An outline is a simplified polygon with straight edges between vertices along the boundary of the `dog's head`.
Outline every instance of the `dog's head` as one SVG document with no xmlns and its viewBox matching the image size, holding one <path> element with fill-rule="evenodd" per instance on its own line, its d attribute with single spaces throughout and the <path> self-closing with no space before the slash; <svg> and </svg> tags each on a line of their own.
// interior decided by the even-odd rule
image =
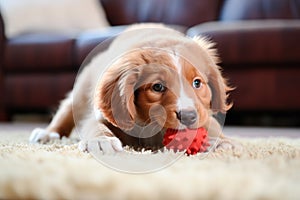
<svg viewBox="0 0 300 200">
<path fill-rule="evenodd" d="M 216 112 L 225 112 L 231 107 L 226 103 L 227 92 L 230 88 L 226 84 L 217 65 L 218 60 L 215 54 L 215 50 L 211 49 L 212 44 L 201 38 L 195 38 L 192 40 L 187 40 L 181 43 L 179 42 L 173 45 L 163 45 L 158 48 L 143 48 L 137 49 L 126 54 L 119 59 L 110 67 L 109 67 L 96 87 L 95 104 L 96 108 L 101 110 L 102 114 L 109 122 L 118 127 L 125 130 L 130 130 L 136 123 L 140 126 L 145 126 L 150 123 L 156 123 L 164 128 L 180 129 L 189 128 L 197 128 L 203 126 L 211 115 Z"/>
</svg>

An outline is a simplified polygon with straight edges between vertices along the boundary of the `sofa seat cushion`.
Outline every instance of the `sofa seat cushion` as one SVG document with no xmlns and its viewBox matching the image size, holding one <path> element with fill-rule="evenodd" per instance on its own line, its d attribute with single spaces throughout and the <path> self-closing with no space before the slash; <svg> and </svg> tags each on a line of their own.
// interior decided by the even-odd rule
<svg viewBox="0 0 300 200">
<path fill-rule="evenodd" d="M 72 69 L 72 50 L 74 42 L 74 39 L 65 35 L 43 34 L 27 34 L 12 38 L 8 40 L 5 48 L 4 57 L 4 67 L 6 71 L 31 72 L 29 71 L 37 72 L 50 71 L 52 72 L 64 70 L 68 70 Z"/>
<path fill-rule="evenodd" d="M 129 26 L 113 26 L 115 27 L 110 27 L 108 28 L 84 32 L 78 36 L 75 42 L 75 62 L 76 66 L 80 66 L 84 63 L 85 64 L 91 60 L 93 56 L 98 53 L 103 51 L 107 48 L 114 38 L 116 36 L 127 28 Z"/>
<path fill-rule="evenodd" d="M 78 36 L 75 42 L 75 65 L 78 66 L 88 63 L 96 54 L 105 50 L 111 43 L 116 36 L 129 27 L 129 25 L 124 25 L 122 26 L 114 26 L 107 28 L 92 31 L 88 31 L 84 32 Z M 188 28 L 184 26 L 176 25 L 168 25 L 169 27 L 174 29 L 180 32 L 184 33 L 186 32 Z"/>
<path fill-rule="evenodd" d="M 19 108 L 28 109 L 25 111 L 31 111 L 34 109 L 43 109 L 51 107 L 53 108 L 57 108 L 59 101 L 65 97 L 67 92 L 69 92 L 72 88 L 75 80 L 76 74 L 65 72 L 67 73 L 51 74 L 44 73 L 18 74 L 12 74 L 6 77 L 4 81 L 5 88 L 3 89 L 6 91 L 5 96 L 6 105 L 8 108 L 21 109 Z"/>
<path fill-rule="evenodd" d="M 243 65 L 247 66 L 247 64 L 265 64 L 296 63 L 300 62 L 300 37 L 300 20 L 263 20 L 257 21 L 220 22 L 211 22 L 196 26 L 190 29 L 187 34 L 191 36 L 200 35 L 206 36 L 214 41 L 221 57 L 222 63 L 229 64 L 239 64 L 239 66 Z"/>
</svg>

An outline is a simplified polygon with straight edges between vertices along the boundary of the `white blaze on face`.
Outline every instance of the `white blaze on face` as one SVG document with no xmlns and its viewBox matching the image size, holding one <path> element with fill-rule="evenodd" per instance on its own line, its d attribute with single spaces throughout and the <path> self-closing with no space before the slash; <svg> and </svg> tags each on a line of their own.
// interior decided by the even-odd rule
<svg viewBox="0 0 300 200">
<path fill-rule="evenodd" d="M 171 56 L 175 66 L 177 67 L 177 71 L 179 76 L 180 85 L 180 89 L 179 96 L 177 102 L 177 109 L 180 110 L 191 109 L 195 108 L 195 106 L 194 102 L 192 98 L 188 96 L 184 88 L 184 83 L 182 82 L 186 81 L 185 77 L 183 77 L 182 72 L 182 66 L 180 62 L 180 56 L 179 56 L 174 53 L 175 54 L 171 54 Z"/>
</svg>

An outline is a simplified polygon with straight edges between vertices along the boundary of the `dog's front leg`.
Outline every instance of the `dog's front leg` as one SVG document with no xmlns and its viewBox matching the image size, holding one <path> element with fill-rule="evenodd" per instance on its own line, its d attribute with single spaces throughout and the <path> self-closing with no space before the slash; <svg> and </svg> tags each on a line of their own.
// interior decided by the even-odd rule
<svg viewBox="0 0 300 200">
<path fill-rule="evenodd" d="M 98 120 L 93 116 L 89 117 L 83 121 L 82 126 L 79 131 L 80 131 L 81 141 L 79 144 L 79 149 L 82 151 L 93 152 L 101 150 L 103 153 L 110 154 L 123 151 L 123 149 L 121 141 L 110 131 L 105 124 L 100 121 L 102 120 Z"/>
<path fill-rule="evenodd" d="M 63 100 L 57 112 L 51 122 L 46 129 L 38 128 L 34 129 L 31 134 L 29 141 L 32 143 L 46 143 L 52 139 L 61 138 L 59 137 L 65 136 L 69 136 L 75 124 L 74 123 L 72 104 L 72 94 L 69 94 L 67 98 Z"/>
</svg>

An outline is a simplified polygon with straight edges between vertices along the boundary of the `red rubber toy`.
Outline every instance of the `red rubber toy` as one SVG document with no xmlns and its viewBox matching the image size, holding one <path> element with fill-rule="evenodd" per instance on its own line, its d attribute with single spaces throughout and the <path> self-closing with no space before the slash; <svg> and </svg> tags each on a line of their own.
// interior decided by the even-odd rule
<svg viewBox="0 0 300 200">
<path fill-rule="evenodd" d="M 208 139 L 207 134 L 208 136 L 207 130 L 204 128 L 199 128 L 197 129 L 189 129 L 181 130 L 167 129 L 163 139 L 163 145 L 168 149 L 172 149 L 175 151 L 182 151 L 186 150 L 185 154 L 189 155 L 193 155 L 198 153 L 199 152 L 205 152 L 209 146 Z"/>
</svg>

